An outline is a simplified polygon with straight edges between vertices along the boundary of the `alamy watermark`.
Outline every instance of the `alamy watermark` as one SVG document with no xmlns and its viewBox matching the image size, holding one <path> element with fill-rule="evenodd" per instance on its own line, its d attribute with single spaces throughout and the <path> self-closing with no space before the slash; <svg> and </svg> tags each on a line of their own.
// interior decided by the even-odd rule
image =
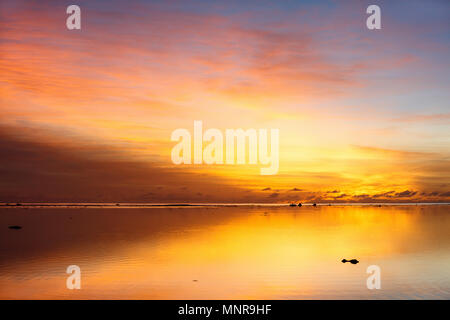
<svg viewBox="0 0 450 320">
<path fill-rule="evenodd" d="M 68 30 L 75 30 L 73 29 L 80 30 L 81 28 L 81 10 L 79 6 L 77 5 L 71 5 L 67 7 L 66 12 L 66 13 L 71 15 L 67 17 L 66 22 L 66 26 Z"/>
<path fill-rule="evenodd" d="M 171 141 L 180 141 L 172 149 L 171 156 L 172 162 L 177 165 L 182 164 L 250 164 L 254 165 L 258 164 L 268 166 L 260 169 L 261 175 L 273 175 L 277 173 L 279 168 L 279 129 L 270 129 L 270 147 L 268 141 L 268 129 L 248 129 L 244 131 L 243 129 L 225 129 L 225 137 L 219 129 L 210 128 L 203 133 L 203 125 L 202 121 L 194 121 L 193 148 L 193 160 L 192 157 L 192 139 L 189 130 L 181 128 L 174 130 L 171 135 Z M 203 142 L 210 142 L 203 149 Z M 224 142 L 225 144 L 225 153 L 224 150 Z"/>
<path fill-rule="evenodd" d="M 66 18 L 66 26 L 68 30 L 81 30 L 81 8 L 77 5 L 69 5 L 66 10 L 66 13 L 71 15 Z M 377 30 L 381 29 L 381 8 L 377 5 L 369 5 L 366 10 L 366 13 L 371 15 L 366 19 L 366 25 L 369 30 Z"/>
<path fill-rule="evenodd" d="M 381 289 L 381 268 L 377 265 L 370 265 L 369 267 L 368 265 L 366 272 L 371 275 L 367 278 L 366 283 L 368 289 L 370 290 L 377 289 Z"/>
<path fill-rule="evenodd" d="M 66 273 L 71 275 L 66 279 L 66 285 L 67 289 L 73 290 L 74 289 L 81 289 L 81 270 L 79 266 L 75 265 L 71 265 L 67 267 L 66 272 Z"/>
<path fill-rule="evenodd" d="M 377 5 L 371 5 L 367 7 L 366 12 L 366 13 L 371 15 L 366 19 L 366 25 L 369 30 L 381 29 L 381 10 L 379 6 Z"/>
</svg>

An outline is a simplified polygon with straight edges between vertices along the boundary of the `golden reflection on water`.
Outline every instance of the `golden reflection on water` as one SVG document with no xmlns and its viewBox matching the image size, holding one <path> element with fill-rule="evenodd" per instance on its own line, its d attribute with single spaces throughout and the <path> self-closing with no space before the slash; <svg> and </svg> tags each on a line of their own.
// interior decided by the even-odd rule
<svg viewBox="0 0 450 320">
<path fill-rule="evenodd" d="M 294 208 L 284 207 L 178 208 L 165 208 L 29 209 L 1 208 L 0 298 L 13 299 L 47 298 L 68 299 L 77 298 L 142 299 L 311 299 L 450 298 L 450 226 L 449 205 L 430 206 L 327 206 Z M 66 267 L 73 264 L 79 265 L 82 273 L 82 290 L 66 290 Z M 371 264 L 380 265 L 382 276 L 382 290 L 368 290 L 366 286 L 366 268 Z M 354 265 L 340 263 L 343 258 L 357 258 L 361 263 Z M 23 224 L 23 230 L 9 230 L 6 225 Z"/>
</svg>

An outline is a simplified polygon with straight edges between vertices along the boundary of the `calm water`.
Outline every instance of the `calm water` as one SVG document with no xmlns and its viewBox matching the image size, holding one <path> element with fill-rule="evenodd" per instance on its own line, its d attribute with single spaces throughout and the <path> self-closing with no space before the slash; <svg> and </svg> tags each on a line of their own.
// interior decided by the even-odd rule
<svg viewBox="0 0 450 320">
<path fill-rule="evenodd" d="M 288 207 L 154 208 L 0 208 L 0 299 L 71 299 L 76 298 L 101 299 L 335 299 L 450 299 L 450 205 L 417 206 L 328 206 L 293 208 Z M 66 267 L 77 264 L 81 269 L 81 290 L 66 290 Z M 381 269 L 381 290 L 368 290 L 366 286 L 366 270 L 369 265 L 378 265 Z M 359 264 L 340 263 L 343 258 L 360 260 Z M 10 230 L 9 225 L 22 225 L 22 230 Z"/>
</svg>

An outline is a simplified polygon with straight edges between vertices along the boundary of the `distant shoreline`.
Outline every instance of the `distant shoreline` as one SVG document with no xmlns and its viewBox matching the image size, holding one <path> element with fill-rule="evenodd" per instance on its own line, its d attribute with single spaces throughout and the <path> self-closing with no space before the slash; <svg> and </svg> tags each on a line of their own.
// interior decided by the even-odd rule
<svg viewBox="0 0 450 320">
<path fill-rule="evenodd" d="M 12 208 L 35 207 L 44 207 L 65 208 L 69 207 L 80 208 L 150 208 L 173 207 L 285 207 L 289 206 L 289 203 L 208 203 L 17 203 L 14 202 L 10 203 L 0 203 L 0 208 Z M 448 202 L 430 203 L 423 202 L 411 203 L 383 203 L 317 203 L 317 206 L 397 206 L 438 205 L 450 205 Z M 301 203 L 305 206 L 313 206 L 313 203 Z"/>
</svg>

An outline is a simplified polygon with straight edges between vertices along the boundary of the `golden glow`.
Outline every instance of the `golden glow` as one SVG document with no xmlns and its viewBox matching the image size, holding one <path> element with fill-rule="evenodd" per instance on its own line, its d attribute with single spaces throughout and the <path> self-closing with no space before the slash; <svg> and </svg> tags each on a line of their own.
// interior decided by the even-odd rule
<svg viewBox="0 0 450 320">
<path fill-rule="evenodd" d="M 305 21 L 302 28 L 288 28 L 291 32 L 250 29 L 232 17 L 200 16 L 153 8 L 148 11 L 152 18 L 133 20 L 124 31 L 106 29 L 103 20 L 109 15 L 98 8 L 92 10 L 89 30 L 73 33 L 60 28 L 57 7 L 48 6 L 45 16 L 24 4 L 20 11 L 12 8 L 7 21 L 0 21 L 2 32 L 0 68 L 3 80 L 0 85 L 0 128 L 13 137 L 56 148 L 58 153 L 69 150 L 90 150 L 82 157 L 113 162 L 119 159 L 169 170 L 179 176 L 190 176 L 191 188 L 202 194 L 210 188 L 204 181 L 218 180 L 231 189 L 213 194 L 208 198 L 172 198 L 167 194 L 155 194 L 153 201 L 239 202 L 332 201 L 372 202 L 377 201 L 444 201 L 449 200 L 448 113 L 420 114 L 414 96 L 410 97 L 404 91 L 428 92 L 428 81 L 418 84 L 407 75 L 392 84 L 390 75 L 424 68 L 420 60 L 408 53 L 391 50 L 398 42 L 382 41 L 379 51 L 396 52 L 382 58 L 374 57 L 371 49 L 355 57 L 338 43 L 320 41 L 320 32 Z M 230 129 L 241 128 L 280 128 L 280 167 L 278 176 L 260 177 L 258 168 L 247 166 L 173 166 L 170 160 L 171 132 L 178 128 L 192 129 L 193 120 L 202 120 L 206 128 Z M 47 198 L 39 197 L 39 190 L 26 191 L 26 183 L 19 194 L 33 200 L 56 201 L 72 197 L 71 192 L 54 199 L 51 194 L 62 188 L 48 187 Z M 129 199 L 149 200 L 132 190 L 132 183 L 124 182 L 119 201 Z M 334 23 L 330 28 L 344 39 L 353 38 Z M 408 98 L 399 110 L 394 109 L 399 96 Z M 375 69 L 389 74 L 384 78 L 371 77 Z M 172 180 L 157 182 L 169 189 L 173 184 Z M 82 194 L 75 201 L 97 200 Z M 293 195 L 288 191 L 295 188 L 303 190 Z M 440 106 L 440 99 L 426 104 Z M 260 191 L 268 188 L 275 191 L 269 194 Z M 334 52 L 339 56 L 338 62 L 330 54 Z M 189 19 L 196 20 L 195 24 L 187 26 Z"/>
<path fill-rule="evenodd" d="M 125 211 L 116 212 L 109 209 L 97 209 L 96 214 L 86 213 L 93 228 L 83 232 L 85 240 L 103 243 L 103 238 L 111 243 L 87 248 L 78 242 L 43 255 L 26 263 L 10 266 L 23 280 L 8 279 L 9 270 L 4 270 L 0 290 L 0 298 L 139 298 L 202 299 L 267 299 L 287 297 L 306 298 L 323 298 L 344 295 L 342 284 L 346 282 L 346 291 L 365 295 L 366 266 L 376 263 L 384 268 L 383 279 L 387 290 L 394 284 L 388 281 L 400 273 L 415 271 L 401 259 L 408 254 L 427 252 L 437 244 L 449 240 L 445 230 L 449 222 L 445 215 L 446 207 L 401 206 L 397 207 L 325 207 L 282 208 L 174 209 L 146 209 L 116 209 Z M 82 291 L 70 291 L 65 288 L 65 267 L 76 260 L 82 271 Z M 104 215 L 121 236 L 118 242 L 108 233 L 97 233 L 105 223 Z M 67 221 L 68 214 L 74 217 L 71 223 L 83 223 L 84 218 L 69 210 L 58 212 L 61 221 Z M 341 264 L 341 258 L 357 258 L 362 262 L 357 265 Z M 45 276 L 37 280 L 28 278 L 27 274 L 45 272 Z M 432 259 L 431 252 L 427 257 Z"/>
</svg>

